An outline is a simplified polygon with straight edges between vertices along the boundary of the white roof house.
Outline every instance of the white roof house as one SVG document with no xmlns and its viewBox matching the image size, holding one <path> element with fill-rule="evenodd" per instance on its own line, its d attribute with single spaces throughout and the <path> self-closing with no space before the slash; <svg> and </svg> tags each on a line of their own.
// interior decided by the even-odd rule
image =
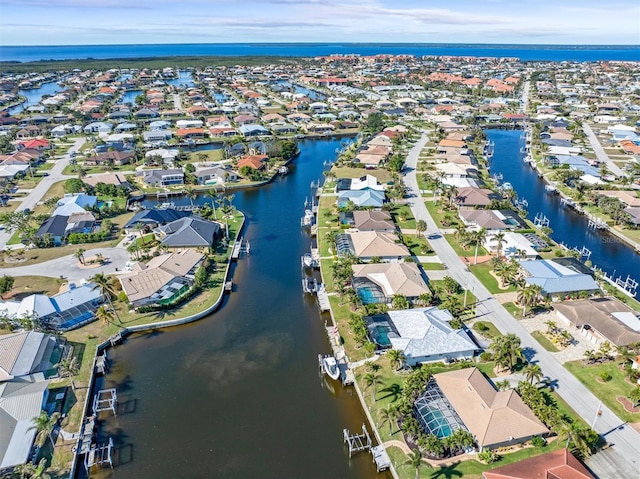
<svg viewBox="0 0 640 479">
<path fill-rule="evenodd" d="M 27 462 L 35 436 L 37 431 L 33 424 L 33 419 L 39 415 L 46 402 L 48 390 L 47 388 L 49 381 L 35 379 L 43 379 L 41 373 L 39 378 L 29 376 L 0 383 L 0 439 L 0 470 L 16 466 Z"/>
<path fill-rule="evenodd" d="M 404 310 L 390 311 L 384 315 L 367 317 L 366 321 L 369 332 L 375 343 L 382 347 L 388 346 L 402 351 L 406 358 L 406 363 L 411 366 L 423 363 L 466 358 L 471 358 L 480 349 L 463 329 L 453 329 L 449 323 L 453 317 L 447 310 L 441 310 L 436 307 L 428 307 Z"/>
<path fill-rule="evenodd" d="M 97 205 L 97 197 L 80 193 L 76 194 L 67 194 L 57 202 L 58 208 L 53 212 L 52 216 L 69 216 L 74 213 L 84 213 L 87 207 L 93 207 Z"/>
</svg>

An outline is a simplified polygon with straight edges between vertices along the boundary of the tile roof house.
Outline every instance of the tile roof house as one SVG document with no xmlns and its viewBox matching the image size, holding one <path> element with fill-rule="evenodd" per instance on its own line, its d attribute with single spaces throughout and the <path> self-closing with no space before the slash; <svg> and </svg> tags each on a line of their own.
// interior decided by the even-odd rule
<svg viewBox="0 0 640 479">
<path fill-rule="evenodd" d="M 511 230 L 521 228 L 525 228 L 526 224 L 519 219 L 516 213 L 510 210 L 484 210 L 465 207 L 459 208 L 459 216 L 466 227 L 477 230 L 484 228 L 488 231 L 496 231 Z"/>
<path fill-rule="evenodd" d="M 391 302 L 394 295 L 399 294 L 411 299 L 417 299 L 420 295 L 431 292 L 430 291 L 417 264 L 413 263 L 373 263 L 369 264 L 358 264 L 352 265 L 353 276 L 352 284 L 365 304 L 376 302 Z M 378 293 L 372 297 L 373 292 Z"/>
<path fill-rule="evenodd" d="M 383 231 L 394 232 L 396 229 L 395 225 L 392 220 L 389 212 L 380 210 L 357 210 L 352 212 L 353 222 L 353 227 L 361 231 Z"/>
<path fill-rule="evenodd" d="M 492 449 L 524 442 L 535 436 L 547 435 L 549 431 L 522 400 L 515 390 L 497 391 L 494 386 L 476 367 L 436 374 L 433 376 L 437 384 L 477 442 L 481 449 Z"/>
<path fill-rule="evenodd" d="M 153 258 L 146 264 L 135 263 L 131 272 L 123 274 L 118 278 L 129 301 L 134 307 L 157 304 L 170 304 L 188 291 L 193 283 L 196 269 L 204 261 L 204 255 L 192 249 L 186 249 L 178 252 L 161 255 Z"/>
<path fill-rule="evenodd" d="M 593 299 L 554 303 L 554 308 L 559 319 L 567 325 L 579 330 L 584 336 L 596 345 L 606 341 L 615 346 L 626 346 L 632 343 L 640 343 L 640 318 L 637 313 L 616 298 L 599 298 Z"/>
<path fill-rule="evenodd" d="M 162 186 L 179 185 L 184 183 L 184 172 L 180 169 L 168 169 L 164 170 L 143 170 L 142 177 L 143 182 L 150 186 Z"/>
<path fill-rule="evenodd" d="M 379 258 L 385 261 L 390 262 L 399 261 L 403 258 L 412 255 L 405 245 L 400 243 L 397 234 L 389 232 L 364 231 L 362 232 L 355 232 L 339 235 L 336 243 L 338 243 L 338 256 L 349 254 L 358 257 L 364 261 L 369 261 L 374 258 Z"/>
<path fill-rule="evenodd" d="M 413 366 L 424 363 L 446 360 L 472 358 L 480 348 L 475 344 L 464 330 L 457 330 L 451 327 L 449 323 L 453 317 L 448 311 L 439 309 L 435 307 L 427 307 L 405 310 L 389 311 L 382 315 L 370 316 L 365 318 L 370 337 L 381 348 L 391 348 L 401 350 L 404 354 L 408 365 Z"/>
<path fill-rule="evenodd" d="M 486 207 L 491 205 L 493 201 L 498 201 L 502 199 L 498 194 L 491 190 L 487 189 L 465 187 L 457 189 L 457 195 L 455 199 L 456 204 L 462 207 Z"/>
<path fill-rule="evenodd" d="M 212 221 L 206 220 L 198 216 L 188 216 L 176 220 L 161 226 L 156 227 L 153 231 L 156 237 L 162 244 L 172 248 L 207 247 L 209 249 L 220 236 L 222 231 L 220 224 Z"/>
<path fill-rule="evenodd" d="M 482 479 L 596 479 L 577 458 L 567 449 L 562 449 L 522 460 L 518 462 L 483 472 Z"/>
</svg>

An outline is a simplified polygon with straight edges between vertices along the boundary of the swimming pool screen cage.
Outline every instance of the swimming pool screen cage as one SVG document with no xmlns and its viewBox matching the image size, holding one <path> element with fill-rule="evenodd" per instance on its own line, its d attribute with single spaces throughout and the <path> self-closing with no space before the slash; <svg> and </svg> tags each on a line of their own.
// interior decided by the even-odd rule
<svg viewBox="0 0 640 479">
<path fill-rule="evenodd" d="M 358 277 L 354 277 L 352 280 L 352 285 L 363 302 L 363 304 L 383 303 L 387 303 L 388 299 L 381 287 L 366 278 Z"/>
<path fill-rule="evenodd" d="M 457 429 L 467 429 L 455 410 L 439 387 L 435 379 L 431 378 L 428 383 L 425 392 L 414 402 L 414 412 L 418 420 L 427 434 L 433 434 L 440 438 L 444 438 L 449 436 Z"/>
<path fill-rule="evenodd" d="M 335 241 L 337 253 L 338 257 L 346 257 L 354 255 L 355 251 L 351 237 L 347 234 L 339 234 Z"/>
</svg>

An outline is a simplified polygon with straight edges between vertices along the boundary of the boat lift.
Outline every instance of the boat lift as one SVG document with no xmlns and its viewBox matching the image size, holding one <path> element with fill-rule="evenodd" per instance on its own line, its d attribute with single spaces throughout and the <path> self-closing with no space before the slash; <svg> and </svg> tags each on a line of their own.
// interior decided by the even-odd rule
<svg viewBox="0 0 640 479">
<path fill-rule="evenodd" d="M 347 443 L 349 451 L 349 457 L 351 457 L 356 453 L 361 451 L 370 450 L 372 446 L 372 440 L 367 430 L 365 425 L 363 423 L 362 428 L 362 434 L 351 434 L 347 428 L 343 429 L 344 442 Z"/>
<path fill-rule="evenodd" d="M 112 389 L 99 390 L 97 394 L 94 397 L 93 403 L 92 407 L 94 415 L 97 415 L 99 412 L 111 410 L 115 416 L 117 415 L 116 411 L 117 403 L 117 393 L 115 388 L 110 388 Z"/>
</svg>

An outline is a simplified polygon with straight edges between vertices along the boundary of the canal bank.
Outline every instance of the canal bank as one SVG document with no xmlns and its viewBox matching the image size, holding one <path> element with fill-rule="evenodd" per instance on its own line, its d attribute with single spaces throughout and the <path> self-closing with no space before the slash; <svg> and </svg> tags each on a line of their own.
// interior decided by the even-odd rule
<svg viewBox="0 0 640 479">
<path fill-rule="evenodd" d="M 236 289 L 232 295 L 223 297 L 221 308 L 213 315 L 195 323 L 153 333 L 131 335 L 125 344 L 112 350 L 112 365 L 104 386 L 117 388 L 119 400 L 131 407 L 104 421 L 100 436 L 113 438 L 117 456 L 115 470 L 103 470 L 95 477 L 309 477 L 365 478 L 377 475 L 370 454 L 360 454 L 349 460 L 342 441 L 342 428 L 358 431 L 366 420 L 358 400 L 351 391 L 318 375 L 317 354 L 329 352 L 329 345 L 315 299 L 305 297 L 300 290 L 300 256 L 310 248 L 310 239 L 300 228 L 304 199 L 309 195 L 309 185 L 323 174 L 323 161 L 333 160 L 340 142 L 332 139 L 301 143 L 301 152 L 290 174 L 260 188 L 237 192 L 233 204 L 246 215 L 245 239 L 251 242 L 251 256 L 231 268 Z"/>
<path fill-rule="evenodd" d="M 639 281 L 638 272 L 640 268 L 640 256 L 628 245 L 617 237 L 610 234 L 605 230 L 589 228 L 589 218 L 580 214 L 572 208 L 563 204 L 561 196 L 548 193 L 545 188 L 547 182 L 523 161 L 524 155 L 520 150 L 524 144 L 520 131 L 494 130 L 485 130 L 488 140 L 494 143 L 494 153 L 489 162 L 492 175 L 502 175 L 503 182 L 509 182 L 520 198 L 528 201 L 528 217 L 532 222 L 538 214 L 546 217 L 552 230 L 551 237 L 557 243 L 580 250 L 584 247 L 590 251 L 590 259 L 593 265 L 601 269 L 610 276 L 624 280 L 629 277 Z"/>
</svg>

